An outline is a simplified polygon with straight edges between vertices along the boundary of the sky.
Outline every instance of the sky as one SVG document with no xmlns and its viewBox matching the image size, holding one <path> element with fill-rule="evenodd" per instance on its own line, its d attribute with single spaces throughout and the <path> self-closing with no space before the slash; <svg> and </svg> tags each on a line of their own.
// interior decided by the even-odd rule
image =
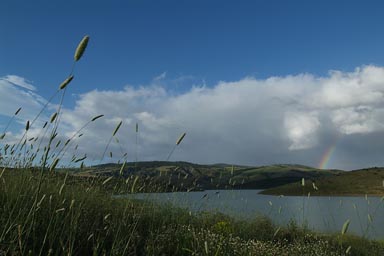
<svg viewBox="0 0 384 256">
<path fill-rule="evenodd" d="M 46 103 L 46 108 L 28 132 L 28 137 L 41 135 L 41 127 L 59 107 L 60 94 L 49 100 L 72 70 L 74 52 L 81 39 L 88 34 L 90 38 L 85 54 L 74 66 L 74 78 L 66 90 L 57 140 L 69 139 L 90 120 L 97 115 L 105 115 L 82 130 L 83 136 L 76 138 L 76 155 L 87 155 L 88 163 L 117 162 L 126 152 L 128 161 L 165 160 L 180 135 L 186 131 L 187 135 L 171 156 L 170 160 L 205 164 L 222 163 L 247 165 L 300 164 L 323 168 L 336 168 L 348 170 L 384 165 L 384 18 L 382 1 L 285 1 L 281 0 L 229 1 L 176 0 L 152 1 L 145 0 L 119 1 L 36 1 L 4 0 L 0 2 L 0 132 L 8 133 L 2 143 L 15 143 L 22 137 L 27 120 L 33 120 Z M 23 108 L 6 130 L 7 124 L 19 107 Z M 122 126 L 109 144 L 112 133 L 121 120 Z M 113 156 L 102 157 L 105 147 Z M 135 133 L 136 122 L 139 126 L 139 133 Z M 66 157 L 71 157 L 71 148 Z"/>
</svg>

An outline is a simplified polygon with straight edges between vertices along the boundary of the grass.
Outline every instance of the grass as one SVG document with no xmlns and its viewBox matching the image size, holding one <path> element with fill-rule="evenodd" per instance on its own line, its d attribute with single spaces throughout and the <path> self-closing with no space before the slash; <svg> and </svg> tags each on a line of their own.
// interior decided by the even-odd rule
<svg viewBox="0 0 384 256">
<path fill-rule="evenodd" d="M 276 227 L 267 217 L 258 217 L 250 221 L 239 221 L 218 213 L 198 213 L 192 214 L 186 210 L 166 205 L 158 205 L 146 202 L 123 199 L 112 199 L 108 183 L 103 184 L 103 180 L 88 179 L 56 173 L 44 173 L 37 205 L 33 205 L 33 195 L 39 185 L 39 171 L 26 169 L 6 169 L 1 177 L 0 198 L 0 253 L 7 255 L 176 255 L 343 255 L 348 246 L 352 245 L 351 255 L 381 255 L 384 251 L 384 245 L 378 242 L 365 240 L 360 238 L 345 236 L 341 247 L 338 235 L 327 236 L 314 234 L 292 223 L 286 227 Z"/>
<path fill-rule="evenodd" d="M 384 244 L 344 234 L 323 235 L 314 233 L 292 222 L 287 226 L 279 227 L 275 225 L 266 217 L 256 217 L 252 221 L 237 220 L 223 214 L 211 212 L 192 213 L 186 210 L 169 205 L 164 205 L 131 199 L 113 198 L 113 194 L 135 193 L 148 190 L 153 191 L 166 191 L 184 176 L 190 175 L 194 177 L 186 189 L 198 188 L 198 183 L 209 184 L 228 184 L 233 187 L 237 184 L 247 184 L 252 177 L 281 178 L 282 170 L 290 169 L 296 174 L 295 179 L 317 176 L 316 170 L 301 166 L 275 166 L 275 171 L 249 167 L 217 165 L 214 170 L 204 174 L 204 167 L 188 165 L 161 167 L 160 173 L 165 173 L 160 180 L 149 172 L 142 176 L 126 172 L 131 167 L 118 165 L 113 175 L 103 175 L 104 170 L 96 174 L 83 167 L 86 156 L 72 156 L 71 163 L 80 165 L 82 171 L 69 172 L 57 167 L 64 166 L 65 154 L 75 139 L 85 127 L 104 115 L 95 116 L 70 138 L 64 142 L 58 141 L 57 133 L 60 122 L 63 98 L 70 82 L 74 79 L 73 74 L 75 65 L 83 55 L 89 40 L 86 35 L 77 47 L 71 72 L 42 109 L 31 122 L 27 120 L 23 137 L 14 145 L 2 143 L 1 152 L 6 158 L 0 160 L 0 212 L 0 255 L 250 255 L 384 255 Z M 38 119 L 51 101 L 60 91 L 61 96 L 57 109 L 45 123 L 40 133 L 42 138 L 28 138 L 28 132 L 38 124 Z M 115 136 L 123 122 L 120 122 L 114 130 L 103 155 L 107 152 L 109 144 Z M 7 135 L 7 129 L 20 110 L 18 109 L 0 137 L 2 141 Z M 134 169 L 143 168 L 144 163 L 135 163 Z M 169 174 L 177 170 L 181 170 L 176 177 Z M 185 132 L 176 143 L 176 147 L 184 137 Z M 326 175 L 335 175 L 332 171 Z"/>
</svg>

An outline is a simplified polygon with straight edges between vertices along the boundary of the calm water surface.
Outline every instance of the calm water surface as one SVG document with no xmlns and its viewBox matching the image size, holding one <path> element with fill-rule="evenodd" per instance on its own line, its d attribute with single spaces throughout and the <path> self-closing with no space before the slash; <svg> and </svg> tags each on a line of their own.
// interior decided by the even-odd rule
<svg viewBox="0 0 384 256">
<path fill-rule="evenodd" d="M 380 197 L 348 197 L 342 196 L 335 197 L 279 196 L 259 195 L 260 190 L 208 190 L 210 191 L 194 192 L 158 193 L 147 193 L 126 195 L 126 197 L 153 201 L 163 203 L 167 202 L 180 207 L 186 208 L 193 212 L 200 211 L 212 211 L 221 212 L 237 218 L 242 218 L 251 219 L 258 215 L 265 215 L 270 217 L 276 224 L 283 225 L 287 224 L 291 220 L 295 220 L 297 224 L 301 225 L 304 221 L 311 229 L 322 232 L 340 232 L 344 222 L 348 219 L 350 219 L 349 233 L 374 239 L 384 239 L 384 203 Z"/>
</svg>

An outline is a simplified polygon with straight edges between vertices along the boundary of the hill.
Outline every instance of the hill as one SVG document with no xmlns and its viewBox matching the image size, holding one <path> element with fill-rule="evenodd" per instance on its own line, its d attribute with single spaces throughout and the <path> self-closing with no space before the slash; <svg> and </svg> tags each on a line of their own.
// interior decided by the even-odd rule
<svg viewBox="0 0 384 256">
<path fill-rule="evenodd" d="M 262 191 L 261 194 L 286 195 L 307 195 L 309 192 L 312 195 L 373 195 L 384 196 L 384 168 L 379 168 L 375 167 L 375 168 L 362 169 L 348 172 L 340 172 L 335 175 L 331 176 L 316 177 L 306 180 L 304 188 L 300 183 L 295 183 L 287 184 Z"/>
<path fill-rule="evenodd" d="M 265 189 L 274 187 L 299 181 L 303 178 L 308 179 L 314 179 L 322 177 L 333 176 L 343 172 L 338 170 L 320 170 L 315 168 L 299 165 L 273 165 L 256 167 L 224 164 L 203 165 L 184 162 L 176 162 L 154 161 L 150 162 L 127 163 L 123 166 L 120 164 L 105 164 L 89 167 L 82 169 L 71 169 L 74 175 L 86 177 L 105 176 L 123 177 L 126 179 L 133 176 L 137 176 L 147 181 L 152 184 L 165 184 L 168 190 L 193 190 L 216 189 L 227 189 L 231 188 L 240 189 Z"/>
</svg>

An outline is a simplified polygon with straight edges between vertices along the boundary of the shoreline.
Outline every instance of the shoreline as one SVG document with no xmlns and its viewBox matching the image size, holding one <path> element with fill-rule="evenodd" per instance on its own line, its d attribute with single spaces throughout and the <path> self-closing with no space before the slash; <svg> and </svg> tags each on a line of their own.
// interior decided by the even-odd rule
<svg viewBox="0 0 384 256">
<path fill-rule="evenodd" d="M 364 196 L 371 197 L 384 198 L 384 194 L 367 194 L 351 193 L 347 193 L 325 194 L 318 194 L 320 193 L 312 194 L 311 192 L 310 197 L 366 197 Z M 263 193 L 263 191 L 262 190 L 259 194 L 263 195 L 278 196 L 301 196 L 308 197 L 308 194 L 302 195 L 304 194 L 288 193 L 290 194 L 272 193 Z"/>
</svg>

